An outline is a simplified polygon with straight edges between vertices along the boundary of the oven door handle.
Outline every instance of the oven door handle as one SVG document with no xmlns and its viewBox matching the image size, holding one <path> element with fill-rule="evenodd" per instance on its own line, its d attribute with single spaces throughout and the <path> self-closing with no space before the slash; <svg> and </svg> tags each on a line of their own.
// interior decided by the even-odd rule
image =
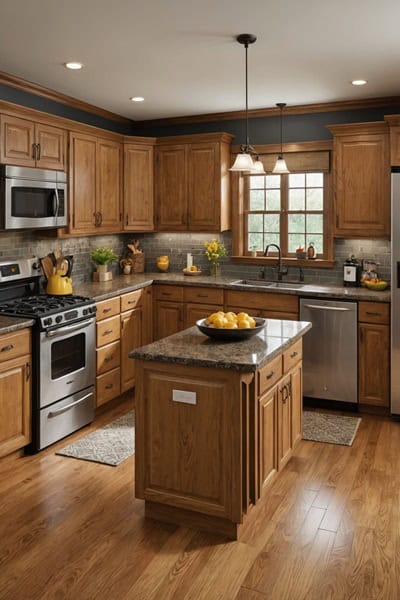
<svg viewBox="0 0 400 600">
<path fill-rule="evenodd" d="M 53 418 L 69 410 L 73 407 L 76 406 L 84 401 L 90 397 L 93 396 L 93 392 L 91 392 L 74 402 L 73 402 L 62 408 L 48 413 L 48 418 Z"/>
<path fill-rule="evenodd" d="M 89 325 L 93 323 L 94 322 L 93 318 L 88 320 L 82 321 L 75 325 L 68 326 L 59 328 L 60 329 L 51 330 L 46 332 L 46 337 L 54 337 L 62 335 L 65 333 L 69 333 L 75 331 L 85 328 Z"/>
</svg>

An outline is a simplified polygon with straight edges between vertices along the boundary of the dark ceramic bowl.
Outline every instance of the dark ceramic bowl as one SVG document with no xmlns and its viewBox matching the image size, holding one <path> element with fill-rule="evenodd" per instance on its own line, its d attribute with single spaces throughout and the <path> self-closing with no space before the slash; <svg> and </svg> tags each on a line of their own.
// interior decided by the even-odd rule
<svg viewBox="0 0 400 600">
<path fill-rule="evenodd" d="M 228 341 L 237 341 L 251 338 L 252 337 L 264 329 L 268 320 L 260 317 L 254 317 L 256 324 L 255 328 L 241 329 L 227 329 L 211 327 L 205 324 L 206 319 L 201 319 L 196 322 L 198 329 L 204 334 L 214 339 Z"/>
</svg>

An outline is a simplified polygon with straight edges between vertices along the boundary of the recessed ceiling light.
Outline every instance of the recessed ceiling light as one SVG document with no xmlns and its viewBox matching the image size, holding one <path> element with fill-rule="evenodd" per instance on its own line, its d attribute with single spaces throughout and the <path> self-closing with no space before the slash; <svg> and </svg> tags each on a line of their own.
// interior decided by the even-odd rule
<svg viewBox="0 0 400 600">
<path fill-rule="evenodd" d="M 134 102 L 142 102 L 144 101 L 144 97 L 140 96 L 134 96 L 136 97 L 131 97 L 130 100 Z"/>
<path fill-rule="evenodd" d="M 84 65 L 83 64 L 79 62 L 71 61 L 72 62 L 68 62 L 64 63 L 64 66 L 69 69 L 72 70 L 78 70 L 82 69 Z"/>
<path fill-rule="evenodd" d="M 362 79 L 356 79 L 358 80 L 353 80 L 351 81 L 352 85 L 357 86 L 361 86 L 367 84 L 367 81 Z"/>
</svg>

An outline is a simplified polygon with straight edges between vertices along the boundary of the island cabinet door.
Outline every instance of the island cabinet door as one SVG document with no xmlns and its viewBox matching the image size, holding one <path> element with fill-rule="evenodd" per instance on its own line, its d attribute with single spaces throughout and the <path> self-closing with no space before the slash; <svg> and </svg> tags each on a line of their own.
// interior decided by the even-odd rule
<svg viewBox="0 0 400 600">
<path fill-rule="evenodd" d="M 278 388 L 278 454 L 279 470 L 284 466 L 291 456 L 292 446 L 292 433 L 291 435 L 292 426 L 291 419 L 292 419 L 290 386 L 291 386 L 291 376 L 289 375 L 284 378 Z"/>
<path fill-rule="evenodd" d="M 278 388 L 274 387 L 262 396 L 259 400 L 259 483 L 260 496 L 264 486 L 272 479 L 278 468 L 278 423 L 277 406 Z"/>
<path fill-rule="evenodd" d="M 291 371 L 290 390 L 291 409 L 292 413 L 291 415 L 292 429 L 291 433 L 292 437 L 292 447 L 293 449 L 302 437 L 302 368 L 302 364 L 300 363 Z"/>
<path fill-rule="evenodd" d="M 241 445 L 242 423 L 239 374 L 216 369 L 209 369 L 160 363 L 138 361 L 137 416 L 136 496 L 152 502 L 239 522 L 242 517 L 242 450 Z"/>
</svg>

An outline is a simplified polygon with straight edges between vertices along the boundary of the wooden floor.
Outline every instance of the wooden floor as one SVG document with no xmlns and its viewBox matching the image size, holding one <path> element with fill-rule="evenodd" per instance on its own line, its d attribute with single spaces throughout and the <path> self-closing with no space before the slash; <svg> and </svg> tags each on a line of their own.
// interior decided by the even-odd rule
<svg viewBox="0 0 400 600">
<path fill-rule="evenodd" d="M 303 441 L 280 477 L 271 487 L 269 501 L 245 539 L 240 542 L 230 542 L 218 537 L 143 519 L 143 502 L 134 498 L 134 459 L 130 458 L 116 468 L 54 455 L 63 442 L 37 455 L 8 461 L 0 466 L 0 600 L 7 600 L 169 600 L 221 600 L 329 600 L 374 599 L 395 600 L 400 599 L 400 424 L 381 418 L 364 416 L 353 446 L 345 447 Z M 125 403 L 99 418 L 95 426 L 104 424 L 130 408 L 130 402 Z"/>
</svg>

